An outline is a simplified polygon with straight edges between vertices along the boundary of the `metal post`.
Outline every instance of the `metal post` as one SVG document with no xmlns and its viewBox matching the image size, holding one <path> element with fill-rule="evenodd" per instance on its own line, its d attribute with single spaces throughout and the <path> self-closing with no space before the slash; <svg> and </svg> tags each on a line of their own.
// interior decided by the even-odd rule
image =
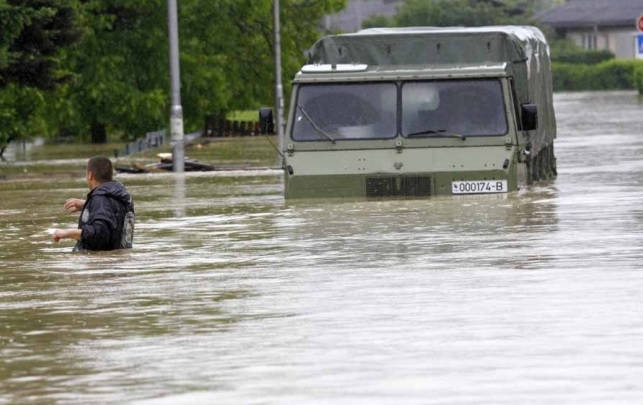
<svg viewBox="0 0 643 405">
<path fill-rule="evenodd" d="M 275 67 L 275 108 L 277 136 L 278 136 L 279 151 L 283 153 L 284 139 L 284 128 L 283 111 L 284 107 L 282 78 L 281 55 L 280 21 L 280 7 L 279 0 L 273 0 L 274 12 L 274 45 Z M 283 158 L 280 158 L 280 165 L 283 166 Z"/>
<path fill-rule="evenodd" d="M 178 21 L 177 0 L 168 0 L 168 26 L 169 36 L 170 58 L 171 92 L 170 131 L 172 146 L 172 150 L 173 168 L 174 172 L 184 172 L 184 138 L 183 115 L 181 103 L 180 88 L 179 46 L 178 39 Z"/>
</svg>

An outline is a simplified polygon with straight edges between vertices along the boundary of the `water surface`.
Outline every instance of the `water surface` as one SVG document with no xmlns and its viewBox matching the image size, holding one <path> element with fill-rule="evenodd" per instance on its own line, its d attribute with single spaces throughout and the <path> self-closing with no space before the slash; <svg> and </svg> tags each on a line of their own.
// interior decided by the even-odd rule
<svg viewBox="0 0 643 405">
<path fill-rule="evenodd" d="M 74 226 L 77 217 L 63 213 L 63 200 L 86 193 L 82 177 L 0 182 L 0 403 L 142 403 L 149 404 L 240 403 L 433 403 L 437 404 L 596 403 L 638 403 L 643 397 L 643 206 L 643 102 L 632 92 L 558 94 L 555 99 L 559 128 L 556 144 L 559 178 L 504 196 L 445 197 L 407 201 L 283 202 L 281 177 L 274 171 L 176 175 L 120 176 L 134 196 L 138 217 L 133 251 L 70 255 L 70 243 L 50 243 L 48 229 Z"/>
</svg>

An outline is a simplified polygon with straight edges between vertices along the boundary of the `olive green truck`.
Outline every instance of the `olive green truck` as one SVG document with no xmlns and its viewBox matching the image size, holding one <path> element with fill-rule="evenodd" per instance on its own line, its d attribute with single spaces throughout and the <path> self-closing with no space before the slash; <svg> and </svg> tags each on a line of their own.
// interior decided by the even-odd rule
<svg viewBox="0 0 643 405">
<path fill-rule="evenodd" d="M 294 78 L 292 96 L 283 145 L 286 198 L 371 197 L 422 197 L 438 195 L 505 193 L 517 190 L 523 185 L 552 178 L 557 174 L 553 143 L 556 136 L 549 49 L 543 34 L 535 27 L 506 26 L 471 28 L 424 28 L 368 29 L 352 34 L 335 35 L 322 38 L 307 52 L 308 62 Z"/>
</svg>

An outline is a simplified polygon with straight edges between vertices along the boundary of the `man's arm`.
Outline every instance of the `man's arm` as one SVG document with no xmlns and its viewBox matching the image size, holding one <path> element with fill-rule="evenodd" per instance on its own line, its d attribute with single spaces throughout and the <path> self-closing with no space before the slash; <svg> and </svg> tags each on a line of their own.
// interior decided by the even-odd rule
<svg viewBox="0 0 643 405">
<path fill-rule="evenodd" d="M 109 250 L 112 232 L 115 228 L 109 221 L 103 218 L 96 218 L 88 224 L 82 225 L 82 229 L 79 229 L 79 235 L 82 234 L 82 243 L 87 249 L 94 250 Z"/>
<path fill-rule="evenodd" d="M 85 200 L 75 198 L 71 198 L 67 200 L 66 201 L 64 205 L 64 209 L 68 211 L 70 213 L 81 211 L 85 203 Z"/>
<path fill-rule="evenodd" d="M 55 242 L 58 242 L 63 239 L 72 239 L 77 240 L 77 241 L 81 239 L 82 230 L 80 229 L 69 229 L 67 230 L 55 230 L 52 236 L 52 237 Z"/>
</svg>

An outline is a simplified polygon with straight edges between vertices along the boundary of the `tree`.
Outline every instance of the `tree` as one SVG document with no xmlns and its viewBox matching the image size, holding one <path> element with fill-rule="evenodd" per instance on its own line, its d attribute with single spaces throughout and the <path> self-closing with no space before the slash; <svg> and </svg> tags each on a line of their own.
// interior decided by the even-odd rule
<svg viewBox="0 0 643 405">
<path fill-rule="evenodd" d="M 12 82 L 0 90 L 0 121 L 2 124 L 0 127 L 0 158 L 2 158 L 3 153 L 8 143 L 12 140 L 22 138 L 26 134 L 42 132 L 46 129 L 46 124 L 41 113 L 45 103 L 42 91 L 32 87 L 22 86 Z"/>
<path fill-rule="evenodd" d="M 43 112 L 48 133 L 66 132 L 81 137 L 90 132 L 92 141 L 103 142 L 109 132 L 131 140 L 147 131 L 166 126 L 169 107 L 169 83 L 166 2 L 162 0 L 83 0 L 75 9 L 84 29 L 84 35 L 78 43 L 60 52 L 60 66 L 55 70 L 67 72 L 65 81 L 54 89 L 43 94 Z M 213 114 L 221 116 L 233 109 L 253 108 L 273 101 L 273 73 L 272 0 L 182 0 L 179 10 L 182 86 L 182 96 L 186 130 L 195 129 L 202 126 L 204 116 Z M 284 77 L 291 78 L 304 60 L 303 52 L 319 37 L 318 27 L 322 16 L 339 10 L 345 6 L 345 0 L 281 0 L 282 41 Z"/>
<path fill-rule="evenodd" d="M 92 142 L 102 143 L 106 141 L 108 130 L 124 133 L 126 138 L 132 138 L 146 130 L 153 129 L 163 125 L 165 113 L 167 86 L 167 47 L 164 0 L 89 0 L 83 6 L 82 11 L 85 23 L 88 28 L 83 40 L 75 47 L 66 51 L 63 56 L 64 67 L 73 73 L 71 79 L 57 91 L 48 114 L 52 125 L 78 137 L 90 132 Z"/>
<path fill-rule="evenodd" d="M 181 30 L 184 111 L 191 125 L 199 125 L 204 111 L 220 115 L 227 111 L 273 104 L 274 66 L 272 12 L 273 0 L 194 0 L 182 2 L 180 26 Z M 283 74 L 288 84 L 305 59 L 302 53 L 318 39 L 321 18 L 326 14 L 336 12 L 345 7 L 345 0 L 281 0 L 281 21 Z"/>
<path fill-rule="evenodd" d="M 523 24 L 528 22 L 535 9 L 539 7 L 539 3 L 529 0 L 407 0 L 400 9 L 398 14 L 390 20 L 388 25 L 397 26 L 475 26 L 513 24 Z M 387 21 L 379 17 L 376 21 L 367 21 L 366 26 L 381 25 Z"/>
<path fill-rule="evenodd" d="M 66 69 L 74 72 L 72 80 L 59 91 L 50 115 L 57 125 L 78 134 L 91 130 L 93 141 L 104 141 L 107 132 L 120 133 L 127 139 L 135 138 L 147 131 L 165 126 L 169 103 L 168 56 L 166 6 L 164 0 L 91 0 L 83 7 L 90 30 L 79 45 L 65 54 Z M 204 116 L 212 114 L 221 116 L 231 110 L 258 106 L 272 101 L 273 66 L 272 47 L 272 0 L 183 0 L 179 9 L 182 91 L 185 126 L 187 130 L 201 128 Z M 282 0 L 283 60 L 285 75 L 291 77 L 303 59 L 303 51 L 318 38 L 317 23 L 324 14 L 338 10 L 345 5 L 345 0 Z"/>
<path fill-rule="evenodd" d="M 9 141 L 42 126 L 43 122 L 40 115 L 43 104 L 43 90 L 50 90 L 65 80 L 68 75 L 60 67 L 58 56 L 61 50 L 77 41 L 82 33 L 78 25 L 77 3 L 73 0 L 34 0 L 14 1 L 0 0 L 0 115 L 3 124 L 0 128 L 0 157 Z"/>
<path fill-rule="evenodd" d="M 9 83 L 17 83 L 21 85 L 45 89 L 51 89 L 64 78 L 64 73 L 57 71 L 58 63 L 57 56 L 61 48 L 68 46 L 78 40 L 81 35 L 81 31 L 77 24 L 76 4 L 72 1 L 40 0 L 12 1 L 0 0 L 0 87 L 4 87 Z"/>
</svg>

